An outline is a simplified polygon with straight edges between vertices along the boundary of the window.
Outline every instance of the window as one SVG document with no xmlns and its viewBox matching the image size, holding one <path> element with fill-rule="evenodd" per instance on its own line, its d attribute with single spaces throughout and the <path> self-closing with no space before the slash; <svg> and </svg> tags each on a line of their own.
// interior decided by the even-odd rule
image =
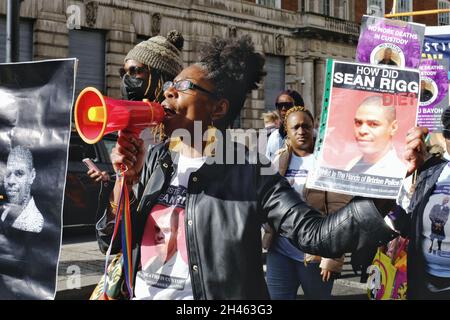
<svg viewBox="0 0 450 320">
<path fill-rule="evenodd" d="M 267 74 L 264 80 L 264 89 L 265 111 L 275 110 L 275 101 L 278 94 L 285 89 L 285 58 L 283 57 L 271 55 L 266 55 L 266 63 L 265 63 Z"/>
<path fill-rule="evenodd" d="M 330 16 L 330 0 L 323 0 L 321 1 L 322 7 L 322 13 L 327 16 Z"/>
<path fill-rule="evenodd" d="M 281 9 L 281 0 L 256 0 L 256 4 L 258 4 L 264 6 L 270 7 L 272 8 Z"/>
<path fill-rule="evenodd" d="M 33 22 L 30 20 L 26 20 L 20 19 L 19 26 L 19 61 L 31 61 L 33 57 Z M 0 63 L 5 62 L 6 56 L 6 17 L 1 16 L 0 19 Z"/>
<path fill-rule="evenodd" d="M 345 20 L 349 20 L 349 0 L 341 0 L 341 4 L 343 5 L 339 7 L 341 8 L 339 17 Z"/>
<path fill-rule="evenodd" d="M 105 147 L 107 151 L 107 159 L 105 159 L 105 162 L 110 163 L 112 162 L 110 158 L 110 153 L 111 155 L 112 150 L 116 145 L 117 137 L 118 136 L 114 134 L 110 134 L 103 137 L 102 141 L 104 142 Z"/>
<path fill-rule="evenodd" d="M 442 13 L 438 14 L 438 25 L 449 25 L 450 23 L 450 15 L 447 11 L 447 13 Z M 441 9 L 450 9 L 450 5 L 449 1 L 443 0 L 439 0 L 438 4 L 438 8 Z"/>
<path fill-rule="evenodd" d="M 341 19 L 348 20 L 349 20 L 348 17 L 348 0 L 334 0 L 336 1 L 332 2 L 334 15 L 333 16 Z"/>
<path fill-rule="evenodd" d="M 397 0 L 397 5 L 396 12 L 398 13 L 405 12 L 409 12 L 413 11 L 413 0 Z M 405 17 L 397 17 L 396 19 L 402 20 L 405 21 L 412 21 L 412 16 L 407 16 Z"/>
<path fill-rule="evenodd" d="M 368 0 L 367 3 L 367 14 L 370 15 L 374 16 L 383 17 L 385 12 L 385 1 L 383 0 Z"/>
<path fill-rule="evenodd" d="M 300 4 L 299 8 L 300 6 L 300 10 L 301 12 L 305 12 L 307 11 L 306 8 L 306 0 L 300 0 Z"/>
<path fill-rule="evenodd" d="M 80 162 L 85 158 L 90 158 L 95 162 L 99 160 L 94 145 L 88 144 L 82 141 L 79 137 L 75 136 L 72 135 L 70 139 L 69 152 L 69 161 Z"/>
</svg>

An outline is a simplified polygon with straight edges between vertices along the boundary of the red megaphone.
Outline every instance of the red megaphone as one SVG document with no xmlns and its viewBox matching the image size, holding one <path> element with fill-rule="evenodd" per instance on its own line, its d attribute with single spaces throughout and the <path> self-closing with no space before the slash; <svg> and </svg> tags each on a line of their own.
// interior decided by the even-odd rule
<svg viewBox="0 0 450 320">
<path fill-rule="evenodd" d="M 147 127 L 161 123 L 165 115 L 163 107 L 159 103 L 149 102 L 146 98 L 142 101 L 130 101 L 113 99 L 102 95 L 99 90 L 92 87 L 87 87 L 81 91 L 76 101 L 74 113 L 76 128 L 80 136 L 86 143 L 91 144 L 97 143 L 105 135 L 112 132 L 122 130 L 133 133 L 134 135 L 139 136 L 140 132 Z"/>
</svg>

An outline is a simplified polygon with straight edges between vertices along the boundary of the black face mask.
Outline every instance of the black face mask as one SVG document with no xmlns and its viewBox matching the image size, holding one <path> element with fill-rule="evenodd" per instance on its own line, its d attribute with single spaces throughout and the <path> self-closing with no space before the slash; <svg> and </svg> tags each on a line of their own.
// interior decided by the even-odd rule
<svg viewBox="0 0 450 320">
<path fill-rule="evenodd" d="M 121 85 L 121 89 L 122 99 L 126 100 L 135 101 L 141 101 L 145 98 L 145 94 L 148 86 L 148 81 L 145 81 L 144 79 L 132 77 L 127 74 L 125 74 L 122 79 Z"/>
</svg>

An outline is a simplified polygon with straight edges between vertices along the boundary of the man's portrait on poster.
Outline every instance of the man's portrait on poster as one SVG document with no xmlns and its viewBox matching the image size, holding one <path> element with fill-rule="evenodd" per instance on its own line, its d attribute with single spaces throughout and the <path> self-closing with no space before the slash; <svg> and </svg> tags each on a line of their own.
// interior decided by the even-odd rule
<svg viewBox="0 0 450 320">
<path fill-rule="evenodd" d="M 346 170 L 356 173 L 362 173 L 381 176 L 390 176 L 394 177 L 407 169 L 397 154 L 393 144 L 393 139 L 398 129 L 398 125 L 396 109 L 394 105 L 385 105 L 383 97 L 379 95 L 366 97 L 359 105 L 354 116 L 354 138 L 361 155 L 351 160 Z"/>
<path fill-rule="evenodd" d="M 3 185 L 6 195 L 7 202 L 2 207 L 2 212 L 0 218 L 2 224 L 9 225 L 15 229 L 28 232 L 41 233 L 44 223 L 44 217 L 36 205 L 34 197 L 31 194 L 31 188 L 36 177 L 36 171 L 34 167 L 32 153 L 28 148 L 21 146 L 17 146 L 12 149 L 8 156 L 6 167 L 6 171 L 3 178 Z"/>
<path fill-rule="evenodd" d="M 420 95 L 420 101 L 421 105 L 428 105 L 433 102 L 436 98 L 436 91 L 435 86 L 437 89 L 437 87 L 433 80 L 428 78 L 422 78 L 421 81 L 420 86 L 421 90 Z"/>
<path fill-rule="evenodd" d="M 333 105 L 346 107 L 334 108 L 327 122 L 327 131 L 325 135 L 323 159 L 325 167 L 350 172 L 354 174 L 360 174 L 403 179 L 406 172 L 406 166 L 403 160 L 403 146 L 402 142 L 407 133 L 409 123 L 413 123 L 415 114 L 409 112 L 409 105 L 415 102 L 409 97 L 402 97 L 408 105 L 396 105 L 399 100 L 394 96 L 389 94 L 371 93 L 361 91 L 355 94 L 355 98 L 349 103 L 347 96 L 348 90 L 339 88 L 333 88 Z"/>
<path fill-rule="evenodd" d="M 389 43 L 384 43 L 375 47 L 372 51 L 370 55 L 370 62 L 373 64 L 382 66 L 384 65 L 398 67 L 404 67 L 406 58 L 401 48 L 393 44 Z"/>
</svg>

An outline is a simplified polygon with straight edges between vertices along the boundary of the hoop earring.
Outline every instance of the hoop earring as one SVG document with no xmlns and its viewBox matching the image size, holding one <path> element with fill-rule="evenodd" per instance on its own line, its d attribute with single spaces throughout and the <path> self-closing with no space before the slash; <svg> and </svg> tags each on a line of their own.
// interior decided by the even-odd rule
<svg viewBox="0 0 450 320">
<path fill-rule="evenodd" d="M 149 75 L 148 80 L 148 85 L 144 94 L 144 97 L 147 96 L 149 90 L 151 85 L 152 77 L 151 72 L 149 67 L 147 66 L 148 71 Z"/>
<path fill-rule="evenodd" d="M 157 89 L 156 87 L 154 94 L 155 92 L 155 98 L 158 102 L 162 97 L 159 96 L 163 93 L 162 90 L 162 79 L 163 78 L 159 77 L 157 85 Z"/>
</svg>

